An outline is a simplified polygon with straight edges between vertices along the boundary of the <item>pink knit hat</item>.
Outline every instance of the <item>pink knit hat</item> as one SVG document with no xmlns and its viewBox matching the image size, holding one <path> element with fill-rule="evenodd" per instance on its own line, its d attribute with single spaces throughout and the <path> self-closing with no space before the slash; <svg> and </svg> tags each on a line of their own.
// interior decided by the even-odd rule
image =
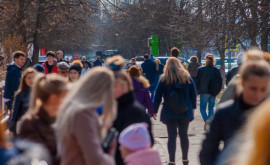
<svg viewBox="0 0 270 165">
<path fill-rule="evenodd" d="M 123 146 L 133 151 L 139 150 L 141 149 L 150 147 L 151 143 L 150 136 L 148 130 L 147 131 L 148 125 L 145 123 L 137 123 L 129 126 L 122 131 L 119 138 L 119 143 Z"/>
</svg>

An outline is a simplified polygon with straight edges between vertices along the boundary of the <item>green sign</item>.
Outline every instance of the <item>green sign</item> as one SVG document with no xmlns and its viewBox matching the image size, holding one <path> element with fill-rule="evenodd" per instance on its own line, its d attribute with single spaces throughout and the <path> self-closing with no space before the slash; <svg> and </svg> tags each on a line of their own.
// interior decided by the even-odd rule
<svg viewBox="0 0 270 165">
<path fill-rule="evenodd" d="M 158 35 L 152 35 L 151 38 L 148 39 L 148 44 L 151 50 L 151 54 L 154 56 L 158 56 L 159 54 L 159 40 Z"/>
</svg>

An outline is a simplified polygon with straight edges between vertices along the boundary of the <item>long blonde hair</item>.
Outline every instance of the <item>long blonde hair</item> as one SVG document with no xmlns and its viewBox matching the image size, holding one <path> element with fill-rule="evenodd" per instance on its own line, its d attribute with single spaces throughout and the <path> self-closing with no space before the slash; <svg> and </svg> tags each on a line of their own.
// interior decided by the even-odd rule
<svg viewBox="0 0 270 165">
<path fill-rule="evenodd" d="M 168 85 L 174 83 L 178 83 L 183 84 L 189 82 L 187 83 L 191 83 L 190 79 L 190 75 L 188 71 L 186 70 L 178 59 L 174 57 L 170 57 L 167 61 L 165 66 L 164 69 L 164 73 L 161 77 L 161 81 L 166 81 L 164 82 Z"/>
<path fill-rule="evenodd" d="M 69 132 L 69 130 L 72 125 L 72 120 L 75 114 L 83 110 L 95 111 L 95 109 L 101 106 L 104 106 L 102 115 L 103 123 L 102 135 L 104 136 L 105 130 L 112 122 L 116 116 L 116 104 L 113 98 L 113 90 L 114 78 L 113 74 L 109 69 L 101 67 L 95 67 L 90 71 L 85 74 L 76 84 L 74 84 L 73 88 L 65 99 L 60 109 L 59 114 L 57 118 L 55 127 L 56 127 L 58 139 L 62 142 L 65 138 L 65 137 Z"/>
<path fill-rule="evenodd" d="M 269 165 L 270 163 L 270 140 L 269 142 L 270 137 L 270 133 L 269 128 L 270 122 L 269 117 L 270 119 L 270 113 L 269 109 L 270 105 L 270 98 L 263 103 L 256 109 L 254 111 L 250 116 L 248 120 L 248 122 L 244 129 L 244 131 L 241 135 L 244 139 L 240 146 L 237 146 L 239 149 L 237 153 L 232 160 L 230 165 Z"/>
<path fill-rule="evenodd" d="M 21 93 L 19 92 L 24 92 L 26 91 L 28 86 L 27 85 L 25 81 L 26 77 L 30 74 L 37 74 L 37 71 L 33 68 L 27 68 L 22 74 L 22 78 L 21 78 L 19 87 L 17 91 L 16 90 L 16 94 Z"/>
<path fill-rule="evenodd" d="M 50 74 L 46 75 L 42 73 L 40 73 L 36 75 L 32 89 L 30 98 L 31 97 L 29 110 L 28 113 L 37 113 L 40 108 L 48 99 L 52 94 L 58 95 L 68 90 L 67 86 L 67 82 L 65 78 L 56 74 Z"/>
</svg>

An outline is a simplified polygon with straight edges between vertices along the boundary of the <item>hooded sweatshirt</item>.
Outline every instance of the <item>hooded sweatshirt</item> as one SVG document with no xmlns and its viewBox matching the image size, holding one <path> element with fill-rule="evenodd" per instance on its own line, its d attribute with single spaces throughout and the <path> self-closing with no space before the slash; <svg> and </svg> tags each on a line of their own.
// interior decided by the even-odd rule
<svg viewBox="0 0 270 165">
<path fill-rule="evenodd" d="M 8 99 L 12 99 L 13 101 L 15 90 L 16 92 L 18 88 L 20 83 L 21 74 L 21 70 L 15 63 L 10 65 L 7 68 L 6 78 L 5 83 L 5 87 L 4 98 Z"/>
<path fill-rule="evenodd" d="M 158 152 L 157 151 L 150 148 L 145 148 L 147 149 L 140 150 L 133 153 L 127 156 L 124 160 L 126 165 L 162 165 L 162 163 Z"/>
</svg>

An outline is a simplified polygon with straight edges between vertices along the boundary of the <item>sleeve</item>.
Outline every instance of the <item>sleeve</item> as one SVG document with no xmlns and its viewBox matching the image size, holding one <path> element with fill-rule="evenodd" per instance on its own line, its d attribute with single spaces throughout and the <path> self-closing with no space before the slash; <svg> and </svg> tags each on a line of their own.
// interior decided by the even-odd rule
<svg viewBox="0 0 270 165">
<path fill-rule="evenodd" d="M 201 165 L 214 165 L 214 163 L 219 153 L 219 146 L 221 139 L 221 114 L 218 112 L 217 112 L 210 126 L 210 131 L 206 133 L 206 137 L 202 144 L 202 149 L 199 155 Z"/>
<path fill-rule="evenodd" d="M 28 140 L 39 143 L 43 144 L 44 141 L 41 138 L 36 132 L 37 132 L 35 128 L 35 126 L 29 119 L 25 119 L 20 126 L 19 131 L 18 133 L 20 138 L 23 139 Z"/>
<path fill-rule="evenodd" d="M 101 147 L 101 142 L 98 136 L 100 130 L 98 130 L 97 124 L 99 124 L 97 119 L 94 115 L 89 115 L 88 112 L 80 112 L 82 113 L 76 115 L 74 119 L 73 131 L 74 133 L 75 138 L 78 144 L 81 149 L 83 155 L 82 155 L 86 163 L 86 165 L 114 165 L 115 163 L 113 157 L 109 156 L 108 154 L 104 153 Z"/>
<path fill-rule="evenodd" d="M 197 73 L 196 82 L 195 82 L 197 87 L 199 88 L 200 86 L 200 81 L 201 73 L 201 69 L 198 69 Z"/>
<path fill-rule="evenodd" d="M 14 106 L 13 111 L 12 117 L 11 120 L 9 127 L 9 130 L 13 132 L 17 131 L 16 130 L 16 124 L 20 115 L 20 110 L 22 103 L 22 98 L 21 94 L 17 94 L 15 98 Z"/>
<path fill-rule="evenodd" d="M 159 106 L 162 100 L 162 97 L 164 93 L 164 86 L 162 81 L 160 80 L 157 86 L 156 92 L 154 98 L 154 112 L 157 113 L 158 113 Z"/>
<path fill-rule="evenodd" d="M 230 81 L 232 77 L 232 71 L 230 71 L 227 73 L 226 80 L 226 84 L 227 86 Z"/>
<path fill-rule="evenodd" d="M 192 104 L 193 109 L 196 109 L 197 103 L 197 93 L 196 88 L 194 82 L 192 78 L 190 78 L 191 82 L 190 87 L 190 96 Z"/>
<path fill-rule="evenodd" d="M 154 113 L 154 108 L 152 99 L 150 98 L 149 91 L 148 90 L 144 90 L 144 97 L 148 111 L 149 115 L 150 113 L 152 117 Z"/>
<path fill-rule="evenodd" d="M 13 93 L 14 93 L 18 90 L 20 82 L 21 75 L 20 71 L 17 71 L 13 72 L 11 76 L 12 88 Z"/>
</svg>

